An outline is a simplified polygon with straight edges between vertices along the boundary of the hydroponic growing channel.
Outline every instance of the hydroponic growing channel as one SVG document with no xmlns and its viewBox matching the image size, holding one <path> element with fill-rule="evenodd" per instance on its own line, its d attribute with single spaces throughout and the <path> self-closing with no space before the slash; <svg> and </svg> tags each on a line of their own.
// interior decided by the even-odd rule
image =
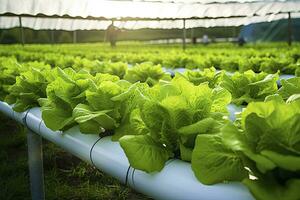
<svg viewBox="0 0 300 200">
<path fill-rule="evenodd" d="M 39 136 L 43 137 L 129 186 L 156 199 L 299 199 L 299 154 L 300 78 L 293 75 L 284 78 L 279 71 L 270 73 L 264 72 L 268 69 L 259 58 L 252 70 L 231 73 L 212 67 L 184 71 L 170 75 L 169 70 L 164 70 L 161 65 L 150 62 L 142 62 L 129 67 L 124 60 L 116 62 L 95 60 L 81 57 L 72 57 L 72 63 L 68 64 L 68 58 L 50 59 L 43 62 L 32 62 L 32 60 L 43 60 L 48 56 L 33 53 L 37 50 L 52 51 L 46 48 L 32 46 L 33 59 L 23 60 L 27 53 L 7 51 L 6 56 L 20 54 L 17 58 L 1 56 L 0 88 L 1 94 L 0 111 L 28 128 L 29 152 L 40 149 Z M 43 185 L 41 155 L 30 154 L 29 160 L 35 161 L 30 163 L 32 190 L 39 198 L 43 198 Z M 287 53 L 289 65 L 283 69 L 297 74 L 298 66 L 295 52 Z M 225 66 L 227 62 L 225 58 L 219 61 L 219 66 Z M 63 67 L 54 67 L 59 61 Z M 148 52 L 149 58 L 157 53 Z M 59 57 L 59 53 L 48 53 Z"/>
</svg>

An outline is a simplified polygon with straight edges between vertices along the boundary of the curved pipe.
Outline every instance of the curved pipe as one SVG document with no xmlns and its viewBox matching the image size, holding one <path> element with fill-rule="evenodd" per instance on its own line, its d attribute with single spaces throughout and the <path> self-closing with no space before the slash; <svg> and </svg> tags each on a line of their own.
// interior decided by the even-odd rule
<svg viewBox="0 0 300 200">
<path fill-rule="evenodd" d="M 195 177 L 191 169 L 191 164 L 180 160 L 169 160 L 164 168 L 161 172 L 148 174 L 142 171 L 131 168 L 126 156 L 118 142 L 112 142 L 110 137 L 101 138 L 97 135 L 83 134 L 79 131 L 78 125 L 64 132 L 55 132 L 47 128 L 41 119 L 41 113 L 39 108 L 33 108 L 25 112 L 14 116 L 11 106 L 0 101 L 0 111 L 12 118 L 16 117 L 17 120 L 21 122 L 30 129 L 35 132 L 83 160 L 94 165 L 99 169 L 114 177 L 123 183 L 127 184 L 137 190 L 156 199 L 189 200 L 203 199 L 210 200 L 214 200 L 218 199 L 229 200 L 233 199 L 254 200 L 246 187 L 239 183 L 218 184 L 209 186 L 201 184 Z"/>
</svg>

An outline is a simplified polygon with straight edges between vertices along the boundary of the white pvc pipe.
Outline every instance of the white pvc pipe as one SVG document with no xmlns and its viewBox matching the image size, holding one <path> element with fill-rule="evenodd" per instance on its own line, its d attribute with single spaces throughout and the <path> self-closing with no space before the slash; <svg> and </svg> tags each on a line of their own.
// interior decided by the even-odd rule
<svg viewBox="0 0 300 200">
<path fill-rule="evenodd" d="M 281 80 L 286 80 L 292 78 L 296 77 L 294 76 L 296 75 L 283 74 L 285 75 L 280 75 L 279 78 L 279 80 L 277 80 L 277 84 L 280 88 L 282 85 L 281 84 Z"/>
<path fill-rule="evenodd" d="M 149 174 L 139 170 L 132 170 L 128 178 L 128 182 L 130 186 L 139 191 L 156 199 L 167 200 L 197 200 L 201 199 L 210 200 L 220 200 L 218 199 L 227 200 L 252 200 L 254 199 L 249 192 L 247 188 L 240 183 L 224 183 L 212 185 L 203 185 L 196 179 L 189 163 L 177 159 L 175 160 L 170 160 L 165 166 L 161 172 L 157 173 L 153 173 Z"/>
<path fill-rule="evenodd" d="M 296 75 L 284 74 L 282 75 L 280 75 L 279 78 L 280 80 L 285 79 L 285 80 L 288 79 L 296 77 L 294 76 Z"/>
<path fill-rule="evenodd" d="M 14 110 L 13 112 L 12 107 L 5 102 L 0 101 L 0 111 L 7 116 L 12 119 L 14 119 Z"/>
<path fill-rule="evenodd" d="M 20 122 L 24 122 L 26 126 L 43 137 L 58 145 L 64 149 L 85 161 L 95 165 L 99 169 L 114 177 L 123 183 L 127 183 L 132 187 L 137 190 L 156 199 L 189 200 L 196 200 L 200 199 L 211 200 L 221 199 L 228 200 L 235 199 L 252 200 L 253 198 L 246 187 L 239 183 L 218 184 L 209 186 L 201 184 L 195 177 L 190 164 L 180 160 L 169 160 L 162 171 L 158 173 L 148 173 L 130 168 L 129 163 L 123 151 L 118 142 L 112 142 L 110 137 L 101 138 L 97 135 L 85 134 L 80 133 L 78 125 L 62 133 L 58 131 L 54 132 L 47 128 L 41 119 L 41 113 L 39 108 L 31 108 L 26 115 L 26 112 L 15 115 Z M 7 105 L 6 103 L 0 102 L 0 111 L 13 118 L 14 117 L 11 106 Z"/>
<path fill-rule="evenodd" d="M 229 118 L 231 121 L 235 121 L 236 119 L 236 114 L 243 111 L 241 110 L 246 106 L 238 106 L 234 104 L 228 104 L 227 107 L 227 109 L 229 113 Z"/>
<path fill-rule="evenodd" d="M 128 172 L 130 165 L 126 156 L 123 150 L 119 144 L 118 142 L 113 142 L 111 141 L 111 137 L 104 137 L 99 140 L 92 150 L 91 156 L 93 163 L 97 168 L 106 173 L 111 175 L 116 178 L 121 182 L 126 185 L 127 170 Z"/>
<path fill-rule="evenodd" d="M 99 138 L 99 135 L 87 134 L 83 134 L 79 131 L 79 127 L 75 126 L 64 132 L 57 131 L 53 131 L 47 128 L 43 121 L 41 119 L 41 113 L 39 108 L 34 108 L 29 110 L 26 119 L 26 125 L 32 130 L 39 134 L 46 139 L 58 145 L 74 155 L 87 162 L 91 164 L 90 156 L 90 152 L 92 147 Z"/>
<path fill-rule="evenodd" d="M 24 124 L 24 121 L 28 112 L 29 111 L 21 112 L 17 112 L 13 111 L 13 119 L 20 123 Z"/>
</svg>

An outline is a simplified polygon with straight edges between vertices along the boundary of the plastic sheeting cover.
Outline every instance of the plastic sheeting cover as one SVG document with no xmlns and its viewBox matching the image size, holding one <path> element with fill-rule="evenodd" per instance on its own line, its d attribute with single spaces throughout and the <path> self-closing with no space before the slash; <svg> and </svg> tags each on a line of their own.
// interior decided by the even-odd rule
<svg viewBox="0 0 300 200">
<path fill-rule="evenodd" d="M 69 31 L 80 30 L 105 30 L 111 23 L 111 21 L 101 20 L 103 21 L 93 20 L 75 19 L 53 18 L 24 17 L 22 17 L 22 26 L 27 28 L 31 28 L 37 30 L 65 30 Z M 186 20 L 186 28 L 205 27 L 230 26 L 234 26 L 247 25 L 252 23 L 267 22 L 288 18 L 288 14 L 279 14 L 275 15 L 260 16 L 248 17 L 226 18 L 212 19 L 208 19 Z M 132 29 L 132 30 L 145 28 L 160 29 L 166 29 L 183 28 L 183 20 L 165 20 L 161 21 L 153 20 L 148 20 L 144 21 L 140 20 L 138 21 L 115 21 L 115 26 L 124 29 Z M 5 29 L 19 27 L 19 21 L 18 17 L 0 17 L 0 28 Z M 300 18 L 300 13 L 296 13 L 292 14 L 292 18 Z"/>
<path fill-rule="evenodd" d="M 300 0 L 288 1 L 264 1 L 240 3 L 240 2 L 218 3 L 212 3 L 208 4 L 188 2 L 173 2 L 128 1 L 104 0 L 31 0 L 0 0 L 0 14 L 11 13 L 18 15 L 25 14 L 34 16 L 41 14 L 48 16 L 58 16 L 81 17 L 102 17 L 107 19 L 118 18 L 133 18 L 162 19 L 166 18 L 170 19 L 181 18 L 214 18 L 238 16 L 255 16 L 253 15 L 263 16 L 269 14 L 273 14 L 291 12 L 300 12 Z"/>
</svg>

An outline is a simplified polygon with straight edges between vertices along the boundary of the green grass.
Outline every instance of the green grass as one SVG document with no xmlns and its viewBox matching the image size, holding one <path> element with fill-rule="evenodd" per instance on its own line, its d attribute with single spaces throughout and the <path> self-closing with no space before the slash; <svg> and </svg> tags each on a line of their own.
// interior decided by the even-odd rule
<svg viewBox="0 0 300 200">
<path fill-rule="evenodd" d="M 121 199 L 144 200 L 150 198 L 138 193 L 123 185 L 113 178 L 104 174 L 92 166 L 83 162 L 77 158 L 59 148 L 50 142 L 43 140 L 44 165 L 45 181 L 45 191 L 46 199 L 54 199 L 65 200 L 70 199 L 75 200 L 102 199 L 100 200 L 113 199 Z M 0 200 L 22 200 L 31 199 L 30 192 L 27 159 L 26 134 L 22 126 L 13 121 L 6 118 L 0 114 L 0 195 Z"/>
</svg>

